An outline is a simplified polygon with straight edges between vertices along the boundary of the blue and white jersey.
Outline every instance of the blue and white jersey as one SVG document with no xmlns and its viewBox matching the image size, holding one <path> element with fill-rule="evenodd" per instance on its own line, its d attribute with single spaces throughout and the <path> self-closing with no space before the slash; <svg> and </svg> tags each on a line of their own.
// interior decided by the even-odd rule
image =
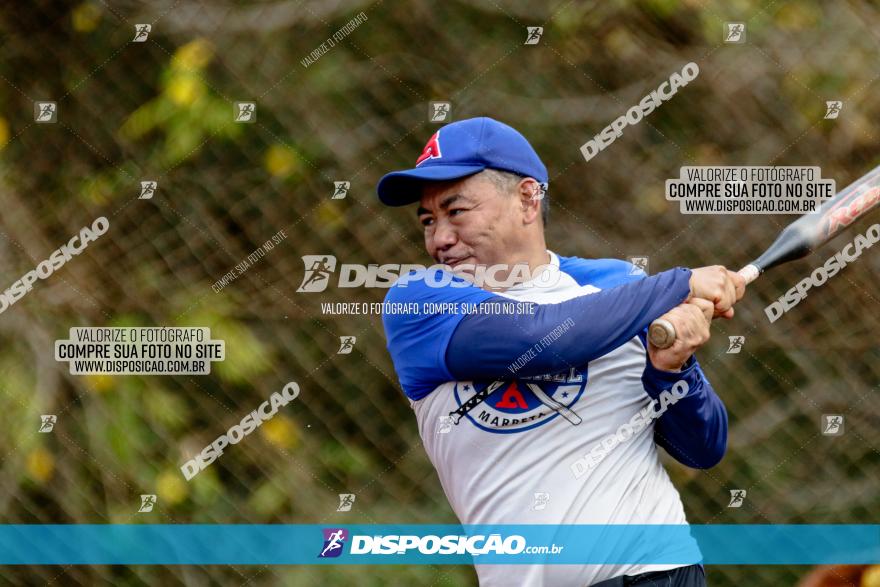
<svg viewBox="0 0 880 587">
<path fill-rule="evenodd" d="M 550 252 L 549 272 L 501 293 L 487 292 L 456 277 L 456 286 L 432 287 L 431 268 L 402 278 L 386 295 L 386 304 L 466 304 L 469 312 L 383 314 L 388 348 L 400 381 L 416 415 L 422 441 L 454 511 L 462 524 L 687 524 L 681 500 L 660 461 L 657 444 L 688 466 L 706 468 L 718 463 L 726 447 L 727 422 L 725 409 L 692 357 L 679 374 L 657 371 L 647 360 L 644 334 L 649 323 L 690 296 L 690 270 L 678 268 L 649 277 L 624 261 L 560 257 Z M 476 565 L 481 585 L 583 586 L 617 576 L 674 568 L 679 565 Z M 688 383 L 687 395 L 610 450 L 596 449 L 640 414 L 647 414 L 659 396 L 681 379 Z M 489 304 L 518 306 L 519 313 L 473 312 L 474 307 Z M 664 545 L 657 544 L 657 557 L 663 554 Z M 536 282 L 556 285 L 536 287 Z"/>
</svg>

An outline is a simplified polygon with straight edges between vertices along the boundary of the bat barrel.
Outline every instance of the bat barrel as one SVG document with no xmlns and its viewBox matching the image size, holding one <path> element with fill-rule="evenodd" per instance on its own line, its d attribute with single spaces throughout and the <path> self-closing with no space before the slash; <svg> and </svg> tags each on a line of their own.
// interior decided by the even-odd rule
<svg viewBox="0 0 880 587">
<path fill-rule="evenodd" d="M 804 216 L 784 229 L 777 238 L 751 265 L 755 266 L 761 272 L 786 262 L 804 257 L 811 253 L 816 243 L 814 225 L 818 219 Z"/>
</svg>

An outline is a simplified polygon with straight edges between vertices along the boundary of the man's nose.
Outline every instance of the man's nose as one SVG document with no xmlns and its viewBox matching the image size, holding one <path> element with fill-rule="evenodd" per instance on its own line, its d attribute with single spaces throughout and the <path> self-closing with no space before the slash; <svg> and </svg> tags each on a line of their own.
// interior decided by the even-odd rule
<svg viewBox="0 0 880 587">
<path fill-rule="evenodd" d="M 435 227 L 432 238 L 434 246 L 437 249 L 445 250 L 454 245 L 458 239 L 456 230 L 450 223 L 443 221 L 439 221 Z"/>
</svg>

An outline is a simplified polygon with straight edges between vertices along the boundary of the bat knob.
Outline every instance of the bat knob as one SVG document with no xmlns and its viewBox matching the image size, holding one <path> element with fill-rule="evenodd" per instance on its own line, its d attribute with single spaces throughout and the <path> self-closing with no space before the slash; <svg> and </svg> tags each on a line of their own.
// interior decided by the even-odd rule
<svg viewBox="0 0 880 587">
<path fill-rule="evenodd" d="M 662 319 L 656 319 L 650 325 L 648 333 L 648 337 L 651 343 L 656 347 L 660 349 L 670 348 L 676 339 L 676 334 L 674 326 L 668 320 Z"/>
</svg>

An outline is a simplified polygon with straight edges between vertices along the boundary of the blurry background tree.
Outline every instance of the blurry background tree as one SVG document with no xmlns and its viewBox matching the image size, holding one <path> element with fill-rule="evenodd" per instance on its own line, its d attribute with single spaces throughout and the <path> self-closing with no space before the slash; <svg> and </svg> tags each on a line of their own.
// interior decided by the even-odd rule
<svg viewBox="0 0 880 587">
<path fill-rule="evenodd" d="M 0 73 L 0 264 L 6 288 L 98 215 L 111 220 L 110 232 L 0 316 L 0 514 L 7 523 L 447 523 L 456 521 L 420 444 L 414 417 L 396 382 L 378 316 L 324 316 L 320 301 L 382 301 L 385 291 L 329 289 L 323 294 L 296 294 L 303 272 L 300 255 L 326 253 L 348 263 L 427 263 L 412 209 L 382 209 L 375 199 L 374 184 L 385 171 L 410 165 L 436 126 L 427 120 L 429 100 L 450 100 L 454 119 L 489 114 L 518 128 L 531 140 L 551 171 L 549 245 L 559 253 L 603 258 L 648 254 L 651 273 L 676 265 L 743 264 L 759 252 L 791 217 L 684 216 L 663 197 L 664 184 L 683 165 L 817 165 L 841 187 L 878 163 L 880 13 L 872 2 L 669 0 L 594 2 L 370 2 L 354 1 L 208 2 L 203 0 L 42 2 L 3 8 Z M 872 250 L 771 326 L 762 309 L 871 222 L 842 236 L 811 260 L 789 265 L 759 282 L 701 355 L 702 366 L 728 404 L 731 420 L 729 454 L 718 468 L 703 472 L 668 464 L 693 523 L 865 523 L 878 512 L 877 305 L 878 255 Z M 208 377 L 75 377 L 53 359 L 53 341 L 84 325 L 198 325 L 226 341 L 227 357 Z M 6 568 L 0 581 L 11 584 L 285 584 L 446 585 L 475 583 L 470 567 L 271 568 L 236 567 Z M 292 379 L 303 388 L 299 399 L 189 482 L 180 475 L 180 465 Z M 700 64 L 700 77 L 587 164 L 578 148 L 689 60 Z M 808 569 L 715 567 L 709 570 L 711 585 L 794 585 Z M 211 285 L 282 228 L 289 237 L 217 294 Z M 301 61 L 361 11 L 368 19 L 307 68 Z M 822 413 L 845 414 L 847 432 L 838 438 L 820 435 Z M 58 123 L 35 124 L 33 102 L 57 101 Z M 725 21 L 747 23 L 746 44 L 722 44 Z M 256 102 L 255 124 L 234 123 L 233 103 Z M 154 514 L 136 514 L 142 492 L 159 495 Z M 59 416 L 53 434 L 37 434 L 40 413 Z M 352 512 L 336 513 L 339 492 L 358 495 Z M 843 100 L 840 118 L 824 121 L 825 100 Z M 741 354 L 726 354 L 728 334 L 747 336 Z M 358 336 L 352 355 L 336 355 L 341 335 Z M 351 181 L 348 198 L 332 201 L 333 181 Z M 733 488 L 749 491 L 742 508 L 726 508 Z M 143 180 L 159 182 L 153 199 L 137 200 Z M 153 24 L 147 42 L 132 43 L 137 23 Z M 527 26 L 544 25 L 537 45 L 524 45 Z"/>
</svg>

